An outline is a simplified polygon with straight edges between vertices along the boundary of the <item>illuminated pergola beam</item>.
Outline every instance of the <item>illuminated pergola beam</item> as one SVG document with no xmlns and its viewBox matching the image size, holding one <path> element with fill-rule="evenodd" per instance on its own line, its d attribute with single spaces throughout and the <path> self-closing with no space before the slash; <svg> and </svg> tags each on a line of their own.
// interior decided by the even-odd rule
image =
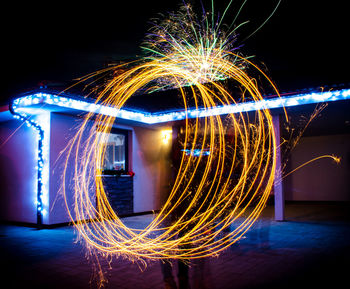
<svg viewBox="0 0 350 289">
<path fill-rule="evenodd" d="M 266 99 L 259 101 L 252 101 L 223 106 L 219 106 L 209 109 L 188 109 L 187 113 L 183 110 L 163 113 L 148 113 L 132 110 L 120 109 L 118 110 L 112 107 L 93 103 L 82 100 L 79 100 L 57 95 L 45 93 L 37 93 L 18 98 L 14 102 L 19 109 L 24 109 L 27 113 L 31 112 L 27 109 L 34 106 L 41 109 L 47 109 L 45 105 L 54 105 L 63 108 L 72 109 L 80 111 L 89 112 L 115 117 L 121 119 L 148 124 L 156 124 L 185 119 L 186 117 L 191 118 L 211 116 L 253 111 L 265 109 L 272 109 L 318 103 L 326 102 L 330 102 L 350 99 L 350 89 L 337 90 L 322 92 L 315 92 L 284 97 L 285 96 Z"/>
</svg>

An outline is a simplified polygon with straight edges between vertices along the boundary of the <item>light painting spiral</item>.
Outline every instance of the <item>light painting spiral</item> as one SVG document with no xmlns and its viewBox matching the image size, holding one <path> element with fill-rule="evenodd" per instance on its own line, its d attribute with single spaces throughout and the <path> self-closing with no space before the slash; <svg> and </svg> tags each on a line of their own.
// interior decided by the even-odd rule
<svg viewBox="0 0 350 289">
<path fill-rule="evenodd" d="M 88 76 L 83 81 L 100 76 L 113 70 L 115 75 L 99 91 L 96 102 L 119 110 L 133 95 L 165 88 L 177 88 L 182 99 L 186 116 L 183 133 L 174 143 L 174 148 L 180 152 L 180 157 L 174 168 L 176 172 L 168 198 L 149 225 L 142 229 L 134 229 L 126 226 L 111 207 L 101 178 L 102 168 L 108 135 L 115 121 L 114 117 L 92 114 L 86 115 L 78 132 L 70 142 L 63 180 L 63 189 L 70 217 L 80 236 L 90 250 L 103 256 L 125 256 L 133 260 L 178 259 L 187 260 L 216 255 L 241 238 L 259 216 L 265 206 L 273 186 L 276 166 L 276 141 L 270 111 L 263 107 L 252 115 L 241 113 L 220 116 L 210 115 L 200 118 L 189 118 L 187 114 L 189 107 L 208 110 L 220 105 L 232 105 L 247 101 L 261 101 L 263 97 L 255 78 L 247 74 L 253 70 L 265 79 L 278 95 L 277 89 L 262 71 L 246 58 L 235 52 L 226 34 L 218 33 L 219 26 L 205 19 L 204 24 L 187 23 L 183 34 L 190 35 L 191 39 L 181 38 L 166 29 L 158 29 L 149 46 L 155 54 L 143 60 L 106 69 Z M 66 192 L 69 188 L 74 190 L 74 209 L 70 211 Z M 224 79 L 229 79 L 241 93 L 232 95 Z M 73 189 L 67 186 L 70 179 L 74 180 Z M 74 170 L 68 169 L 74 163 Z"/>
</svg>

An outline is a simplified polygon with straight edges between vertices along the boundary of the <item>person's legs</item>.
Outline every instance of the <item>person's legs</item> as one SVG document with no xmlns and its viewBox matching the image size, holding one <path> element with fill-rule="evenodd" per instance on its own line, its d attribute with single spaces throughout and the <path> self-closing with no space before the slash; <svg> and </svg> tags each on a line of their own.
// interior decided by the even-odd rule
<svg viewBox="0 0 350 289">
<path fill-rule="evenodd" d="M 178 263 L 178 275 L 179 285 L 179 289 L 188 289 L 190 288 L 189 281 L 189 265 L 184 262 L 185 261 L 179 260 Z"/>
<path fill-rule="evenodd" d="M 175 289 L 177 288 L 176 283 L 173 276 L 172 271 L 172 264 L 168 261 L 161 261 L 160 266 L 161 264 L 161 269 L 163 276 L 164 283 L 165 285 L 165 289 Z"/>
</svg>

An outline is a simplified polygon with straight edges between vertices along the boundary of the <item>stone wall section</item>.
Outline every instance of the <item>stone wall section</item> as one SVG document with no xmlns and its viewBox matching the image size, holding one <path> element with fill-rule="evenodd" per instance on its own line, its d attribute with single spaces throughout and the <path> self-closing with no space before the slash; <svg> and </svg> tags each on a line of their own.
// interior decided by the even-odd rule
<svg viewBox="0 0 350 289">
<path fill-rule="evenodd" d="M 133 214 L 134 210 L 133 209 L 133 178 L 128 176 L 104 176 L 103 181 L 104 187 L 111 206 L 118 216 Z"/>
</svg>

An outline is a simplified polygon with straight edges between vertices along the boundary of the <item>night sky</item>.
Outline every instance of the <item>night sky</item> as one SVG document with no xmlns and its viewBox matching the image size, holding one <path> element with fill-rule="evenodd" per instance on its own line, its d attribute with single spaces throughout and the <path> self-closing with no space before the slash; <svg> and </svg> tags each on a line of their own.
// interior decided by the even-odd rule
<svg viewBox="0 0 350 289">
<path fill-rule="evenodd" d="M 2 8 L 3 16 L 1 21 L 2 31 L 1 37 L 2 67 L 1 104 L 6 103 L 10 97 L 37 87 L 40 81 L 44 80 L 54 83 L 69 83 L 75 78 L 102 68 L 108 61 L 115 60 L 132 59 L 141 54 L 139 46 L 149 26 L 148 20 L 153 17 L 157 17 L 158 13 L 176 10 L 181 0 L 115 1 L 84 1 L 67 1 L 26 2 L 23 4 L 13 1 Z M 278 1 L 266 0 L 248 0 L 237 22 L 251 21 L 239 31 L 239 44 L 243 44 L 241 51 L 246 55 L 255 55 L 254 62 L 260 66 L 267 67 L 269 76 L 273 79 L 281 91 L 345 83 L 350 81 L 347 69 L 349 64 L 348 33 L 349 28 L 346 1 L 307 1 L 283 0 L 275 14 L 265 26 L 253 36 L 241 42 L 262 23 L 274 9 Z M 226 19 L 227 24 L 233 18 L 242 0 L 235 0 Z M 217 1 L 215 5 L 221 12 L 229 1 Z M 209 9 L 210 1 L 202 0 Z"/>
</svg>

